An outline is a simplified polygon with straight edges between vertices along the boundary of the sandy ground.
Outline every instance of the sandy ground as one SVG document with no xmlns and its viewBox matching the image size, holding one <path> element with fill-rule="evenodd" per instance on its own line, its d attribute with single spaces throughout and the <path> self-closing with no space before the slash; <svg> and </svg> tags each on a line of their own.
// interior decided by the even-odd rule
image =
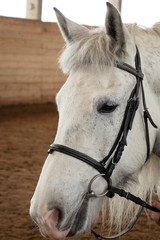
<svg viewBox="0 0 160 240">
<path fill-rule="evenodd" d="M 41 240 L 43 239 L 40 234 L 38 229 L 31 220 L 28 213 L 29 209 L 30 200 L 35 188 L 42 166 L 47 155 L 47 150 L 50 144 L 53 141 L 57 126 L 57 120 L 58 118 L 54 104 L 46 104 L 44 105 L 36 105 L 16 106 L 0 108 L 0 240 Z M 144 212 L 138 221 L 138 222 L 128 234 L 120 238 L 123 240 L 156 240 L 160 239 L 160 226 L 157 226 L 154 222 L 149 223 Z M 70 239 L 87 240 L 94 239 L 94 236 L 88 235 L 81 235 L 78 237 L 74 237 Z M 97 232 L 100 228 L 100 224 L 99 223 L 96 227 Z"/>
</svg>

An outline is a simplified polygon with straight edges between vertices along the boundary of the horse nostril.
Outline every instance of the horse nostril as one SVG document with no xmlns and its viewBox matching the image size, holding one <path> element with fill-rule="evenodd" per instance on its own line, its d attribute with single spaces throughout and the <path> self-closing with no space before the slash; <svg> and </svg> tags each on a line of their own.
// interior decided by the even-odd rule
<svg viewBox="0 0 160 240">
<path fill-rule="evenodd" d="M 64 215 L 64 211 L 63 208 L 55 205 L 54 207 L 53 204 L 54 203 L 49 203 L 47 206 L 48 212 L 53 212 L 53 215 L 56 216 L 58 221 L 57 220 L 58 223 L 62 220 Z"/>
<path fill-rule="evenodd" d="M 63 217 L 63 211 L 59 208 L 55 208 L 55 212 L 56 210 L 58 214 L 58 223 L 62 221 Z"/>
<path fill-rule="evenodd" d="M 47 214 L 45 222 L 50 229 L 54 227 L 58 227 L 58 225 L 62 219 L 62 215 L 63 215 L 61 210 L 58 208 L 52 208 L 52 210 L 49 210 Z"/>
<path fill-rule="evenodd" d="M 64 239 L 68 234 L 70 230 L 69 226 L 67 229 L 66 227 L 60 228 L 60 222 L 62 219 L 62 211 L 58 208 L 54 208 L 51 210 L 49 210 L 44 218 L 45 220 L 43 224 L 43 226 L 41 226 L 41 229 L 44 230 L 44 231 L 48 237 L 56 239 Z"/>
</svg>

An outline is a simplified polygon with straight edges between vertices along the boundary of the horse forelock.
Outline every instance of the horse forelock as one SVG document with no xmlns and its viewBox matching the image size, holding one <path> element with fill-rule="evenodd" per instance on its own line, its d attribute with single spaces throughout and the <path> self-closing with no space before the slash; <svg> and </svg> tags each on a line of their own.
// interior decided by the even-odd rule
<svg viewBox="0 0 160 240">
<path fill-rule="evenodd" d="M 114 66 L 115 62 L 119 60 L 119 56 L 115 54 L 114 49 L 112 46 L 112 41 L 110 37 L 108 36 L 103 28 L 96 28 L 91 30 L 81 39 L 79 41 L 73 42 L 66 46 L 59 60 L 59 61 L 61 68 L 65 74 L 69 74 L 71 70 L 73 70 L 79 68 L 83 66 L 93 65 L 97 67 L 98 70 L 98 68 L 102 68 L 105 66 Z"/>
</svg>

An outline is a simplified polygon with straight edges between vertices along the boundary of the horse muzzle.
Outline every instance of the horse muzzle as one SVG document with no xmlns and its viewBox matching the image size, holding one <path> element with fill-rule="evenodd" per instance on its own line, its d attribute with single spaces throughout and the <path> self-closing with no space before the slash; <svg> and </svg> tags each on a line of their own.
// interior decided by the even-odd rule
<svg viewBox="0 0 160 240">
<path fill-rule="evenodd" d="M 41 204 L 41 207 L 33 207 L 37 205 L 35 204 L 34 206 L 34 201 L 32 201 L 30 209 L 30 215 L 33 220 L 38 226 L 41 233 L 44 237 L 47 237 L 57 239 L 63 239 L 66 237 L 74 236 L 75 235 L 84 232 L 87 224 L 88 204 L 89 200 L 85 198 L 86 194 L 82 199 L 79 203 L 75 210 L 70 209 L 70 210 L 66 209 L 63 207 L 55 207 L 51 208 L 46 206 Z"/>
</svg>

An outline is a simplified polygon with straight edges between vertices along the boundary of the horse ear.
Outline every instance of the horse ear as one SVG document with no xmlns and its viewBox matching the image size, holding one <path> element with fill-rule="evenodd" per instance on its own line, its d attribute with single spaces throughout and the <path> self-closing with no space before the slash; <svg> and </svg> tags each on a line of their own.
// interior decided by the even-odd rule
<svg viewBox="0 0 160 240">
<path fill-rule="evenodd" d="M 69 43 L 77 40 L 82 38 L 84 34 L 87 34 L 85 33 L 89 31 L 88 30 L 87 28 L 72 21 L 68 19 L 56 8 L 54 8 L 57 18 L 59 27 L 61 31 L 63 37 L 67 44 L 68 43 Z"/>
<path fill-rule="evenodd" d="M 123 24 L 121 18 L 121 17 L 118 11 L 111 3 L 107 2 L 107 11 L 105 25 L 107 33 L 114 41 L 114 43 L 112 43 L 117 45 L 119 49 L 122 49 L 125 43 L 125 39 L 124 35 Z"/>
</svg>

